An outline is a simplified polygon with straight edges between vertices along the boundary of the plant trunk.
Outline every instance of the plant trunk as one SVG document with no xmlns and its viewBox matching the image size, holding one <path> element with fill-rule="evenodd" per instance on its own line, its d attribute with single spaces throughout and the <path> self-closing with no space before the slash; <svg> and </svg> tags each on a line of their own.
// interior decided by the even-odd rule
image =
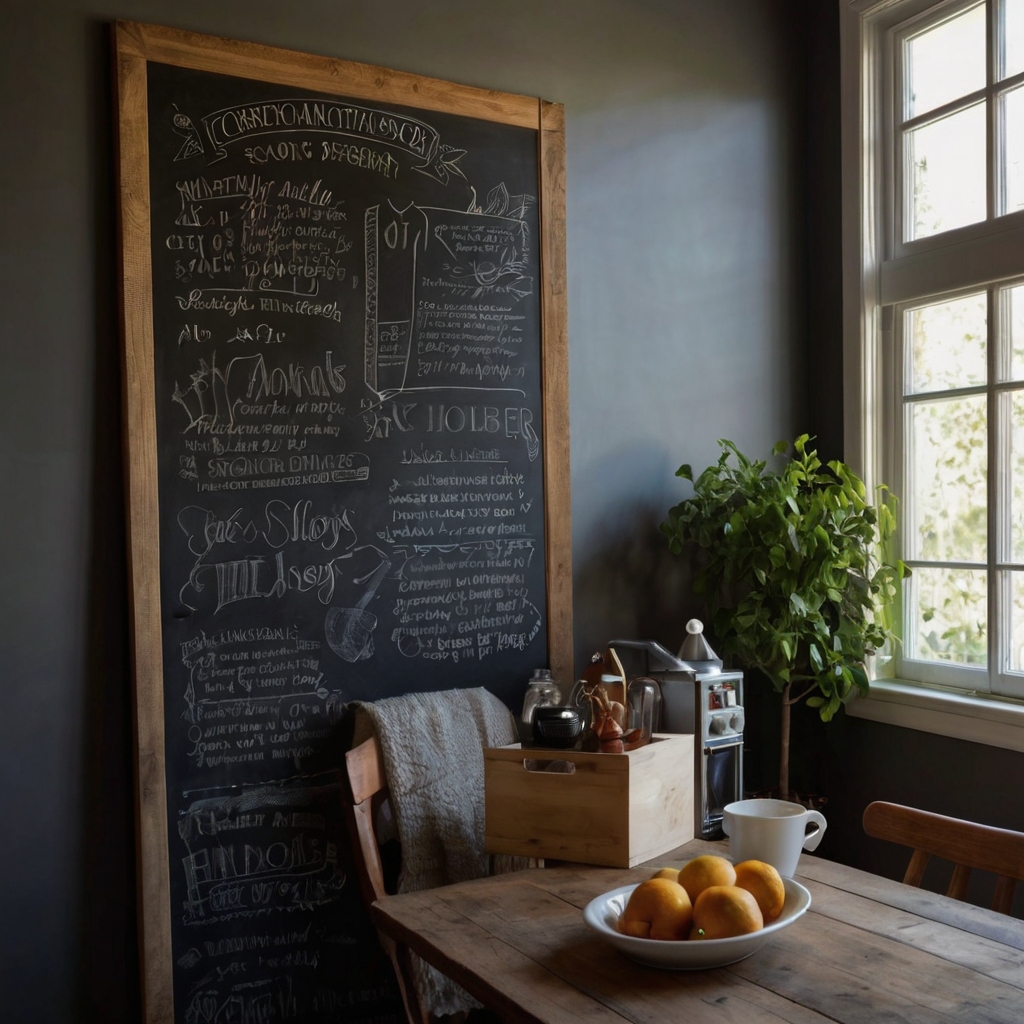
<svg viewBox="0 0 1024 1024">
<path fill-rule="evenodd" d="M 779 780 L 779 797 L 783 800 L 790 800 L 789 781 L 789 761 L 791 717 L 791 705 L 789 701 L 791 689 L 791 683 L 787 683 L 782 693 L 781 712 Z"/>
</svg>

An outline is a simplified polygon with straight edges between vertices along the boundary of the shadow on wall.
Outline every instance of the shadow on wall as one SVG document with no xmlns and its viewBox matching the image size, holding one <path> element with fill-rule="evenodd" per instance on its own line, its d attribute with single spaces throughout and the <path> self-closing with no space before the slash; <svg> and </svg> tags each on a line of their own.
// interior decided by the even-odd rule
<svg viewBox="0 0 1024 1024">
<path fill-rule="evenodd" d="M 80 969 L 76 1001 L 85 1019 L 101 1013 L 111 1023 L 136 1019 L 140 997 L 137 949 L 135 867 L 134 761 L 132 738 L 132 699 L 128 639 L 125 630 L 128 614 L 123 484 L 120 349 L 114 288 L 113 143 L 110 120 L 100 115 L 112 106 L 110 81 L 99 73 L 109 59 L 107 26 L 95 25 L 90 34 L 91 62 L 89 84 L 95 121 L 90 127 L 91 158 L 97 170 L 92 213 L 94 222 L 95 370 L 89 545 L 86 697 L 84 711 L 84 767 L 81 784 L 84 802 L 81 841 Z"/>
<path fill-rule="evenodd" d="M 685 622 L 699 612 L 690 592 L 690 576 L 685 560 L 671 554 L 659 528 L 665 510 L 648 506 L 630 506 L 628 502 L 621 501 L 608 506 L 608 519 L 616 525 L 602 532 L 593 531 L 584 555 L 577 554 L 574 590 L 574 612 L 576 623 L 576 676 L 595 651 L 604 648 L 611 639 L 655 639 L 673 652 L 677 649 L 685 634 Z"/>
</svg>

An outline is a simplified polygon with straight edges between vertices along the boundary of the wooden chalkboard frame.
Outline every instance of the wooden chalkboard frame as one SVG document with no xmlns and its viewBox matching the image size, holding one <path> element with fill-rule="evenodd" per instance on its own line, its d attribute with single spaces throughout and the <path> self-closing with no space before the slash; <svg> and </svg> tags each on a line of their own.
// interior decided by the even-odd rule
<svg viewBox="0 0 1024 1024">
<path fill-rule="evenodd" d="M 150 1024 L 173 1021 L 173 1007 L 161 620 L 153 314 L 151 258 L 147 86 L 147 61 L 380 102 L 450 113 L 537 130 L 541 285 L 541 369 L 544 430 L 545 541 L 549 660 L 557 678 L 573 677 L 565 231 L 565 155 L 563 106 L 540 99 L 485 90 L 367 65 L 121 20 L 113 25 L 116 80 L 121 309 L 130 581 L 134 663 L 141 947 L 145 1020 Z"/>
</svg>

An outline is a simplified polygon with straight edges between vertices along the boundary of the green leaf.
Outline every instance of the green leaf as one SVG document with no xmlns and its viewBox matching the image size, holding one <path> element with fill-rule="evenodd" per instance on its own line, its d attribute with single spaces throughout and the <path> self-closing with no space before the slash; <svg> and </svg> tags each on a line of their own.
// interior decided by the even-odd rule
<svg viewBox="0 0 1024 1024">
<path fill-rule="evenodd" d="M 688 464 L 682 464 L 675 474 L 678 477 L 691 481 L 693 480 L 692 467 Z"/>
<path fill-rule="evenodd" d="M 869 682 L 866 674 L 862 668 L 858 666 L 853 666 L 849 669 L 854 683 L 860 691 L 862 695 L 867 696 L 869 689 Z"/>
</svg>

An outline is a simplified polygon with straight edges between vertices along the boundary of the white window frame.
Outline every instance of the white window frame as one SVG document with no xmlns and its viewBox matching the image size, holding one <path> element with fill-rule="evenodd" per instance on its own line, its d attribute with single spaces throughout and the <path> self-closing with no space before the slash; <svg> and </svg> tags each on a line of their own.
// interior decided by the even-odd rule
<svg viewBox="0 0 1024 1024">
<path fill-rule="evenodd" d="M 841 29 L 843 210 L 844 432 L 846 461 L 860 471 L 870 487 L 884 480 L 900 487 L 888 470 L 898 465 L 902 396 L 897 390 L 901 368 L 895 364 L 902 310 L 919 305 L 930 296 L 979 290 L 1024 276 L 1024 210 L 996 217 L 999 183 L 987 187 L 987 221 L 904 243 L 900 232 L 897 157 L 898 147 L 884 144 L 898 125 L 894 37 L 904 38 L 910 19 L 930 19 L 939 7 L 944 18 L 974 5 L 975 0 L 839 0 Z M 964 688 L 964 676 L 934 672 L 929 683 L 899 679 L 891 670 L 899 661 L 889 662 L 890 677 L 873 680 L 870 697 L 853 701 L 847 711 L 854 716 L 1024 751 L 1024 700 L 987 694 L 987 677 L 972 689 Z M 988 159 L 998 166 L 996 146 L 997 93 L 1024 80 L 1024 74 L 992 86 L 990 73 L 986 86 L 970 99 L 988 98 Z M 988 61 L 996 59 L 990 15 L 988 33 Z M 997 476 L 990 451 L 990 481 Z"/>
</svg>

